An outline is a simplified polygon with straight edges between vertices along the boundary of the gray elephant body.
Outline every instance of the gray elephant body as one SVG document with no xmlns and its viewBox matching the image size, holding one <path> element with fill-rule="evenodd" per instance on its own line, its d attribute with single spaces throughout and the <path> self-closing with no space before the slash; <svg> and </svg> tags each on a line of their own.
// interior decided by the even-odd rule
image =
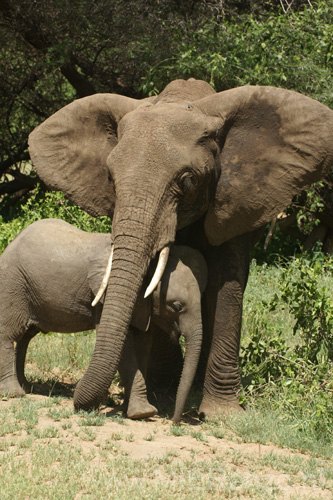
<svg viewBox="0 0 333 500">
<path fill-rule="evenodd" d="M 34 223 L 21 232 L 11 243 L 0 257 L 0 392 L 15 395 L 24 395 L 23 387 L 28 387 L 24 374 L 24 364 L 26 351 L 29 341 L 38 331 L 47 332 L 71 333 L 97 328 L 97 337 L 102 308 L 102 304 L 92 307 L 92 302 L 100 285 L 111 248 L 111 236 L 107 234 L 95 234 L 82 231 L 61 220 L 46 219 Z M 200 312 L 200 287 L 204 286 L 206 272 L 204 259 L 199 254 L 180 246 L 174 249 L 167 266 L 167 272 L 152 297 L 145 300 L 140 296 L 131 323 L 132 338 L 126 345 L 119 368 L 129 400 L 128 414 L 131 418 L 148 417 L 156 413 L 156 409 L 147 402 L 144 379 L 147 360 L 139 359 L 137 364 L 132 344 L 133 340 L 140 358 L 148 357 L 152 339 L 151 331 L 156 324 L 166 332 L 178 336 L 183 332 L 190 335 L 183 319 Z M 196 277 L 181 258 L 195 268 Z"/>
<path fill-rule="evenodd" d="M 241 388 L 238 363 L 243 293 L 246 285 L 251 247 L 258 232 L 292 201 L 293 196 L 312 183 L 322 178 L 332 166 L 333 150 L 333 111 L 308 97 L 283 89 L 260 86 L 246 86 L 217 93 L 205 82 L 190 79 L 171 82 L 159 96 L 141 101 L 111 94 L 98 94 L 77 100 L 55 113 L 31 133 L 29 143 L 31 157 L 39 175 L 50 188 L 64 191 L 71 200 L 94 215 L 109 215 L 112 219 L 112 235 L 114 243 L 114 260 L 101 318 L 100 335 L 90 364 L 74 395 L 75 407 L 88 408 L 97 406 L 115 372 L 122 346 L 125 342 L 134 307 L 150 264 L 156 253 L 177 241 L 202 249 L 208 265 L 208 283 L 203 302 L 204 342 L 202 370 L 204 374 L 203 398 L 199 411 L 204 417 L 233 408 L 239 409 L 237 392 Z M 111 368 L 101 374 L 100 359 Z M 88 381 L 96 378 L 98 373 L 99 387 L 93 387 Z"/>
</svg>

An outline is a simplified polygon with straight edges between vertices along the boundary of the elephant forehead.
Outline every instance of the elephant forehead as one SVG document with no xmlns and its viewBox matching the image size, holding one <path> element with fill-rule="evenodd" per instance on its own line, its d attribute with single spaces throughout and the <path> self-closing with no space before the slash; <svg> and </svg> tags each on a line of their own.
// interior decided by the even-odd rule
<svg viewBox="0 0 333 500">
<path fill-rule="evenodd" d="M 167 280 L 167 287 L 166 298 L 168 301 L 172 301 L 179 300 L 185 303 L 188 303 L 195 292 L 198 291 L 198 284 L 190 268 L 182 263 L 179 259 L 175 266 L 170 271 L 169 276 Z"/>
<path fill-rule="evenodd" d="M 138 138 L 142 137 L 147 138 L 152 142 L 155 140 L 163 141 L 161 140 L 169 141 L 170 137 L 175 141 L 196 141 L 216 128 L 212 119 L 206 116 L 202 112 L 194 110 L 190 105 L 168 104 L 161 104 L 138 109 L 125 115 L 121 121 L 118 128 L 118 136 L 120 138 L 127 134 L 134 134 Z"/>
</svg>

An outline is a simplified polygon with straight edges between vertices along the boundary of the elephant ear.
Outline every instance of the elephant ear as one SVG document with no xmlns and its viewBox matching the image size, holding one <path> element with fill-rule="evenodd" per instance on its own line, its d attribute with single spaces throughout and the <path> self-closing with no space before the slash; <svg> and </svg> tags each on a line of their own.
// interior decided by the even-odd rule
<svg viewBox="0 0 333 500">
<path fill-rule="evenodd" d="M 74 101 L 58 111 L 36 128 L 29 136 L 29 150 L 32 161 L 39 176 L 49 188 L 63 191 L 69 199 L 94 216 L 101 215 L 111 215 L 113 211 L 115 200 L 114 186 L 108 170 L 106 161 L 108 156 L 117 143 L 117 124 L 123 116 L 140 105 L 142 101 L 112 94 L 97 94 Z"/>
<path fill-rule="evenodd" d="M 333 111 L 318 102 L 295 92 L 277 88 L 248 86 L 225 91 L 195 102 L 195 106 L 207 115 L 219 118 L 220 125 L 217 131 L 217 140 L 220 146 L 221 175 L 217 185 L 215 198 L 208 211 L 205 221 L 205 230 L 210 243 L 217 246 L 235 236 L 260 228 L 290 204 L 294 195 L 306 187 L 322 178 L 328 171 L 333 159 Z"/>
</svg>

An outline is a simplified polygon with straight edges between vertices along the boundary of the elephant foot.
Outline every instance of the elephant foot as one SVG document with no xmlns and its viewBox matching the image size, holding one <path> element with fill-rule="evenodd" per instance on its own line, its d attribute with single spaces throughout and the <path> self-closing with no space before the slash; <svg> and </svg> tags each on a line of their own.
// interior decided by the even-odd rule
<svg viewBox="0 0 333 500">
<path fill-rule="evenodd" d="M 141 400 L 140 402 L 136 401 L 137 402 L 130 401 L 127 410 L 127 417 L 131 419 L 144 419 L 149 418 L 155 416 L 158 412 L 158 410 L 152 405 L 147 401 L 144 404 Z"/>
<path fill-rule="evenodd" d="M 204 398 L 200 406 L 199 411 L 199 418 L 202 420 L 208 420 L 218 416 L 227 415 L 233 413 L 242 412 L 245 410 L 239 405 L 238 398 L 234 397 L 230 398 L 211 400 L 207 398 Z"/>
<path fill-rule="evenodd" d="M 8 379 L 10 380 L 4 380 L 0 382 L 0 394 L 9 397 L 22 397 L 26 395 L 26 394 L 24 390 L 20 385 L 17 380 L 13 379 Z"/>
</svg>

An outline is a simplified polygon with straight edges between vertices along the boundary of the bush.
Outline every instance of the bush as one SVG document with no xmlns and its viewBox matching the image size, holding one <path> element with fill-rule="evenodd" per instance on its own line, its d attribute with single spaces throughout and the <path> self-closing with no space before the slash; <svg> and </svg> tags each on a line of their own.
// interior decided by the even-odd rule
<svg viewBox="0 0 333 500">
<path fill-rule="evenodd" d="M 327 288 L 326 282 L 332 285 L 333 258 L 329 259 L 320 252 L 315 252 L 295 256 L 286 267 L 281 268 L 279 290 L 270 301 L 263 300 L 249 312 L 253 317 L 246 322 L 251 325 L 250 340 L 247 346 L 242 346 L 240 362 L 244 385 L 243 403 L 249 405 L 269 405 L 278 411 L 297 419 L 298 431 L 315 433 L 318 437 L 330 440 L 333 436 L 332 422 L 333 418 L 333 354 L 332 345 L 333 323 L 333 307 L 332 292 Z M 271 319 L 272 312 L 280 312 L 285 308 L 294 317 L 293 338 L 289 338 L 283 328 L 277 328 Z"/>
<path fill-rule="evenodd" d="M 28 198 L 25 203 L 15 208 L 12 207 L 6 214 L 0 217 L 0 253 L 2 253 L 6 247 L 25 227 L 38 220 L 48 218 L 55 218 L 62 219 L 83 230 L 91 232 L 110 232 L 111 228 L 110 219 L 107 217 L 102 217 L 94 218 L 73 204 L 66 200 L 63 193 L 50 191 L 44 192 L 38 187 L 37 187 L 31 197 Z"/>
<path fill-rule="evenodd" d="M 282 12 L 273 14 L 234 16 L 217 22 L 213 19 L 200 26 L 190 25 L 181 25 L 171 26 L 174 48 L 172 57 L 167 57 L 158 64 L 149 68 L 146 75 L 142 80 L 142 91 L 151 95 L 161 91 L 167 82 L 177 78 L 185 78 L 194 77 L 208 81 L 219 91 L 243 85 L 268 85 L 287 88 L 301 92 L 314 98 L 329 106 L 333 106 L 331 88 L 332 56 L 331 41 L 333 36 L 332 9 L 327 2 L 319 2 L 314 10 L 309 6 L 301 12 L 288 11 L 288 16 Z M 148 55 L 150 47 L 146 47 Z"/>
<path fill-rule="evenodd" d="M 272 308 L 276 307 L 279 301 L 288 308 L 295 318 L 295 322 L 293 331 L 294 335 L 299 335 L 304 342 L 297 346 L 296 352 L 302 358 L 316 364 L 322 364 L 333 360 L 332 334 L 333 330 L 333 301 L 331 293 L 321 281 L 324 274 L 332 274 L 333 268 L 333 258 L 328 258 L 318 251 L 297 256 L 284 271 L 282 275 L 281 292 L 280 298 L 276 295 L 271 305 Z"/>
</svg>

